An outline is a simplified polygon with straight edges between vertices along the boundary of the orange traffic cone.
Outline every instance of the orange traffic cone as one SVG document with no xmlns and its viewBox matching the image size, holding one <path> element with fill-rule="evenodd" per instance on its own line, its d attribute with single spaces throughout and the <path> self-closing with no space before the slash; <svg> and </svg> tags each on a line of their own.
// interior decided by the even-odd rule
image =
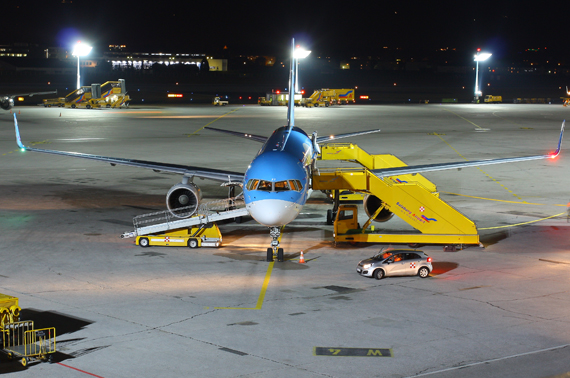
<svg viewBox="0 0 570 378">
<path fill-rule="evenodd" d="M 18 114 L 21 114 L 19 110 Z"/>
<path fill-rule="evenodd" d="M 61 116 L 61 111 L 59 116 L 60 118 Z"/>
<path fill-rule="evenodd" d="M 304 265 L 305 261 L 303 251 L 301 251 L 300 254 L 299 263 L 303 263 Z"/>
</svg>

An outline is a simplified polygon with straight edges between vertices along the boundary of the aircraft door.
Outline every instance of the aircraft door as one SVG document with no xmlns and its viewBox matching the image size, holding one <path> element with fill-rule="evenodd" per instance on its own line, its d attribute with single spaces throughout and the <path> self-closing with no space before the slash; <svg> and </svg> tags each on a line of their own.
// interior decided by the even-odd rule
<svg viewBox="0 0 570 378">
<path fill-rule="evenodd" d="M 398 253 L 393 256 L 384 263 L 383 266 L 385 268 L 387 275 L 398 275 L 405 274 L 405 257 L 403 253 Z"/>
<path fill-rule="evenodd" d="M 418 254 L 414 253 L 406 253 L 405 255 L 404 264 L 405 274 L 408 275 L 416 275 L 419 269 L 420 264 L 421 262 L 421 258 Z"/>
</svg>

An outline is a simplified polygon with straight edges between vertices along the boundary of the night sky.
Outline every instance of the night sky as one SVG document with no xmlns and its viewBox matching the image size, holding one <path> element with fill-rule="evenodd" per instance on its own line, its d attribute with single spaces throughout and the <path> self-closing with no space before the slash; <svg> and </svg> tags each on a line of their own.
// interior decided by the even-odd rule
<svg viewBox="0 0 570 378">
<path fill-rule="evenodd" d="M 399 47 L 412 50 L 450 47 L 462 50 L 474 50 L 477 46 L 497 53 L 528 48 L 546 48 L 566 54 L 567 29 L 570 18 L 561 8 L 565 3 L 560 1 L 547 6 L 537 1 L 400 1 L 396 2 L 368 1 L 321 2 L 251 1 L 121 1 L 53 0 L 31 1 L 10 0 L 3 7 L 1 44 L 25 42 L 64 47 L 79 39 L 101 48 L 110 44 L 126 44 L 129 51 L 214 52 L 226 46 L 234 53 L 263 54 L 279 54 L 288 48 L 288 42 L 293 35 L 307 47 L 319 54 L 336 55 L 373 55 L 385 46 L 392 48 Z"/>
</svg>

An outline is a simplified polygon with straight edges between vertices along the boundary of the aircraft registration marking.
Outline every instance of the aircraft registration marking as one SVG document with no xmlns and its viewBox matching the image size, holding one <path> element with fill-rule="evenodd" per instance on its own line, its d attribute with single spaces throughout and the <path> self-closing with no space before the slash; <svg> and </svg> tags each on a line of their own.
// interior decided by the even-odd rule
<svg viewBox="0 0 570 378">
<path fill-rule="evenodd" d="M 386 348 L 352 348 L 330 347 L 314 347 L 313 355 L 318 356 L 327 356 L 350 357 L 393 357 L 392 349 Z"/>
</svg>

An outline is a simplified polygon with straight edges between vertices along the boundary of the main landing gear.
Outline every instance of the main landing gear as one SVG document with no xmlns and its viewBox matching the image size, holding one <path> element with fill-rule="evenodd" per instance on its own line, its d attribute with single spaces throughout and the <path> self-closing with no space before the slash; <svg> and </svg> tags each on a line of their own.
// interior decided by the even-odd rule
<svg viewBox="0 0 570 378">
<path fill-rule="evenodd" d="M 267 253 L 266 262 L 273 262 L 275 254 L 277 257 L 277 262 L 284 262 L 284 253 L 282 248 L 279 248 L 281 233 L 281 227 L 270 227 L 270 235 L 272 238 L 271 247 L 267 249 Z"/>
</svg>

